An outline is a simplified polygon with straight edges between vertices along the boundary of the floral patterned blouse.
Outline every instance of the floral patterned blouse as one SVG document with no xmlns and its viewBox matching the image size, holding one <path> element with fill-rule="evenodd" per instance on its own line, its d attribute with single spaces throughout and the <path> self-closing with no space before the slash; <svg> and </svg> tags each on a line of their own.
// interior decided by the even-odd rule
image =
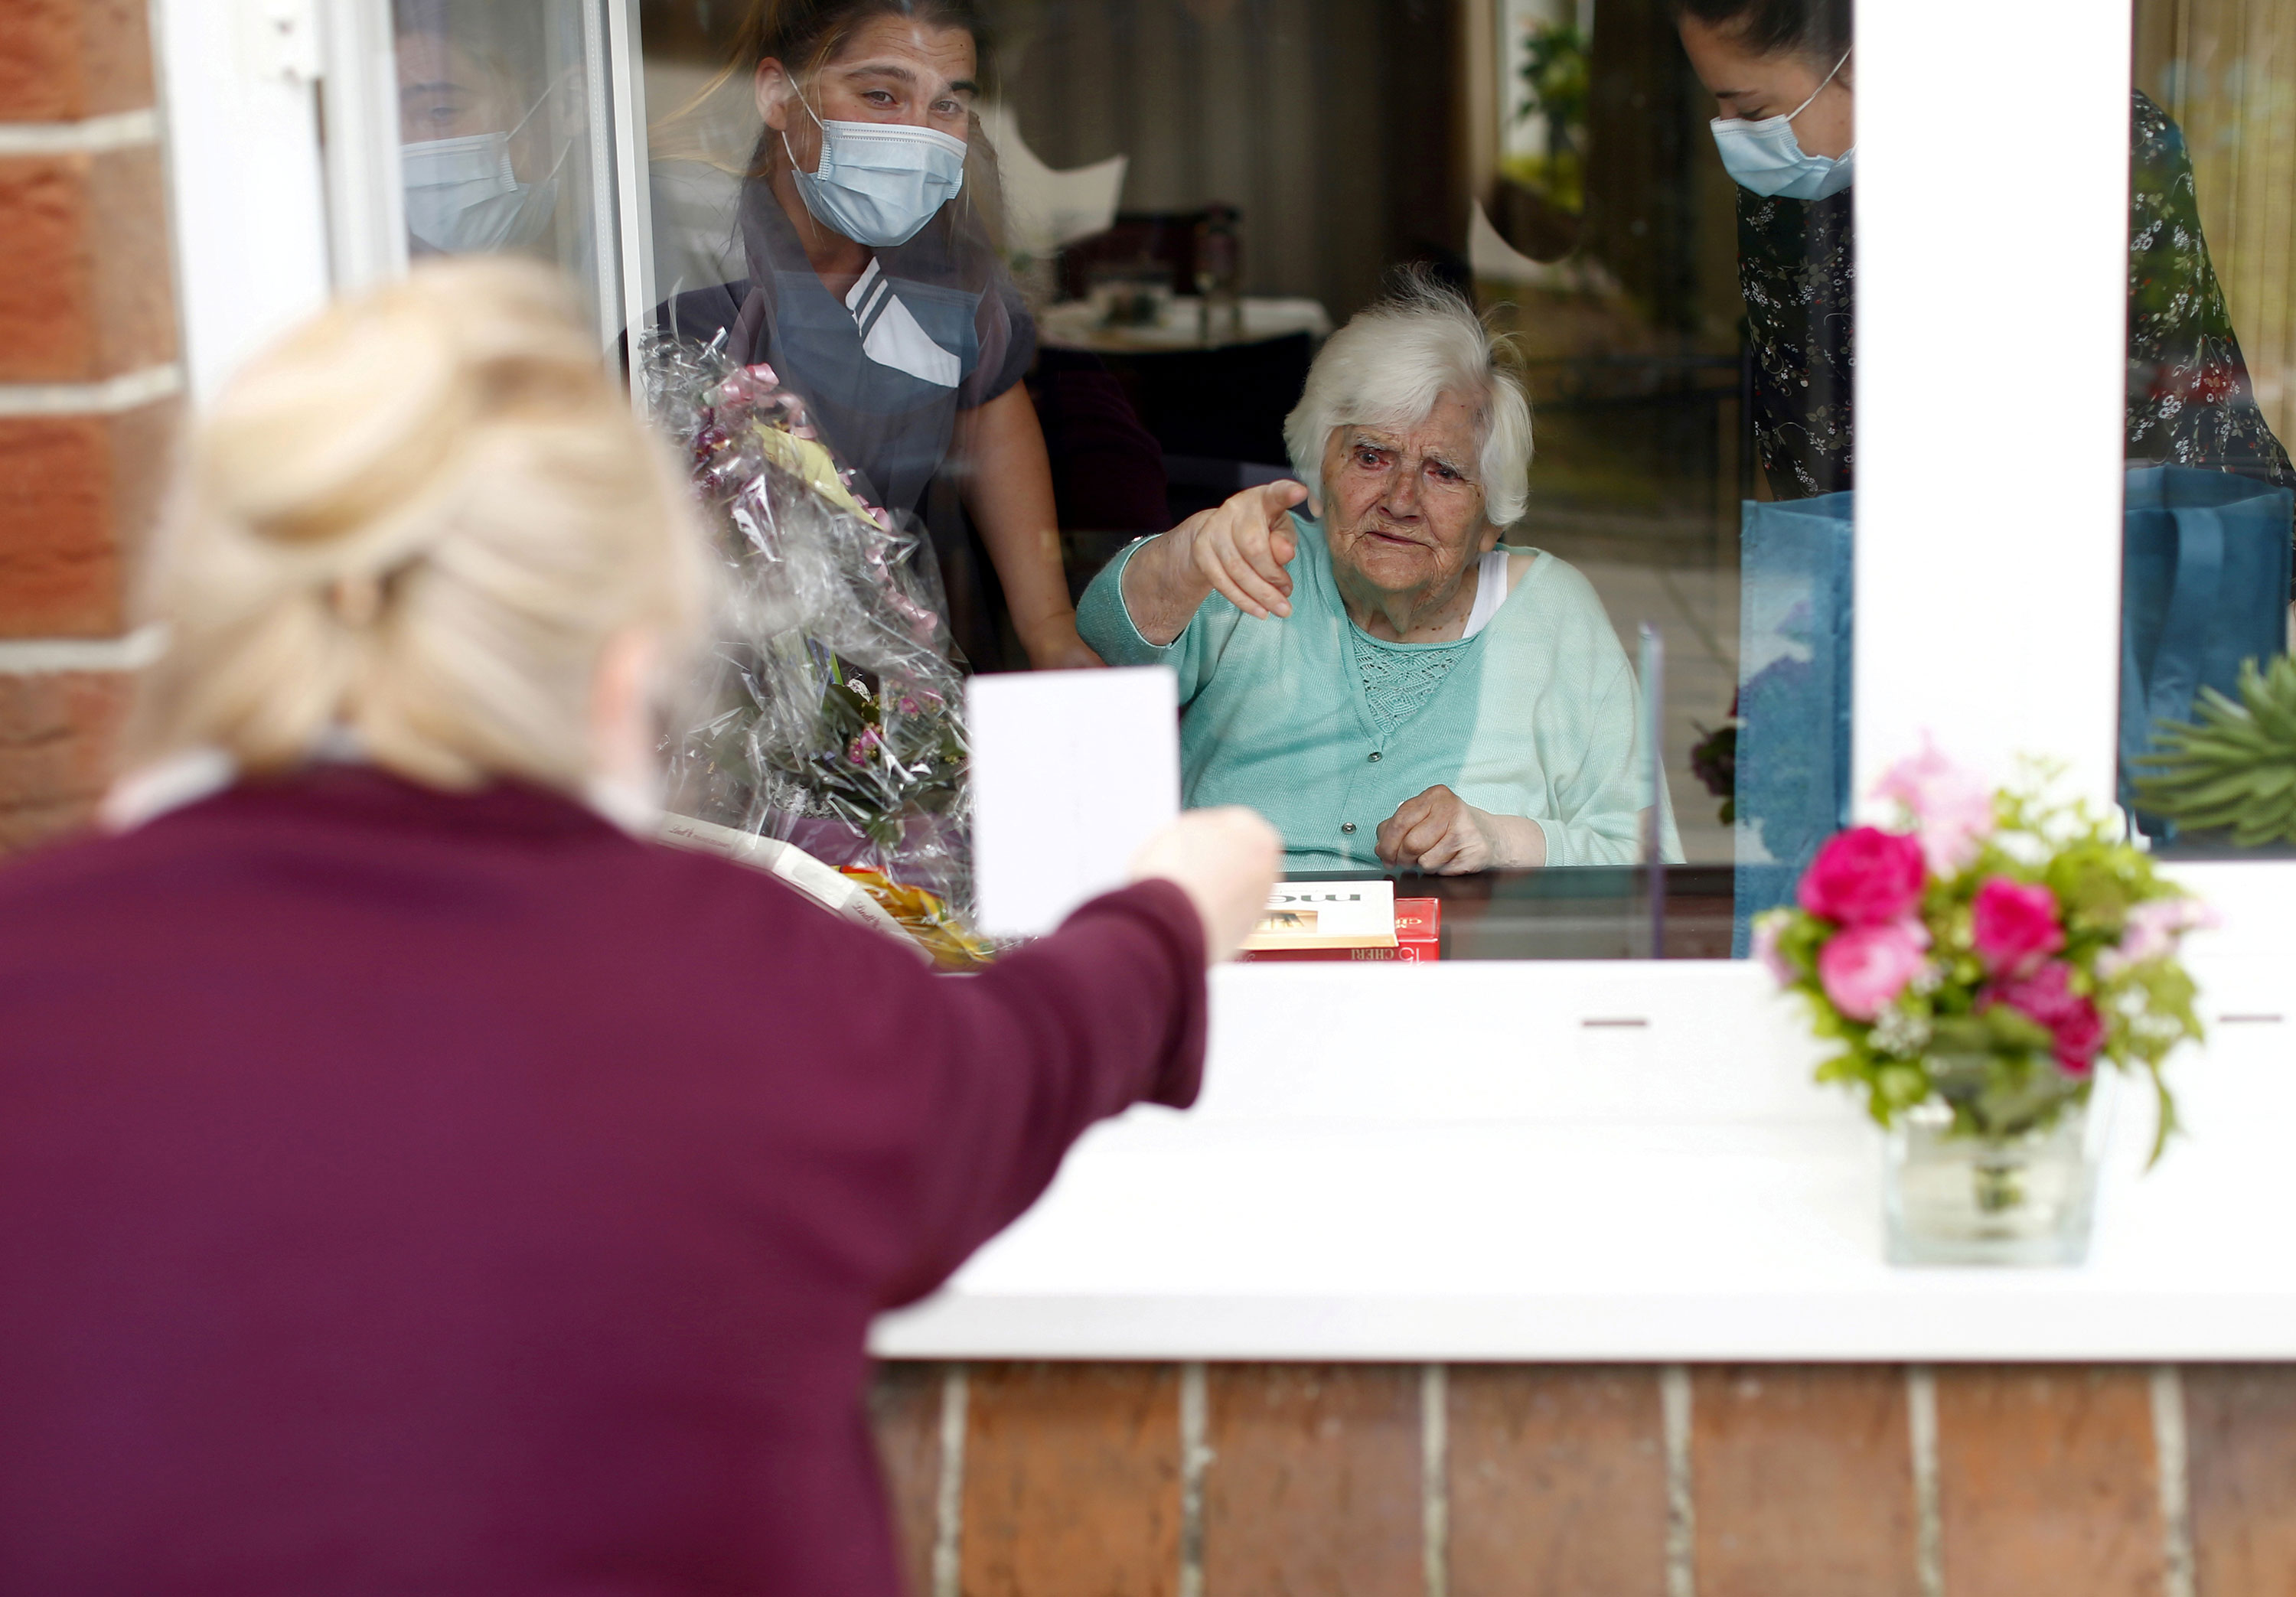
<svg viewBox="0 0 2296 1597">
<path fill-rule="evenodd" d="M 2278 486 L 2296 486 L 2296 471 L 2259 407 L 2200 225 L 2192 166 L 2180 128 L 2144 94 L 2133 94 L 2126 453 L 2129 461 L 2234 471 Z M 1800 498 L 1849 487 L 1854 482 L 1853 386 L 1855 258 L 1851 191 L 1816 201 L 1768 198 L 1737 191 L 1741 283 L 1749 318 L 1757 451 L 1774 495 Z"/>
<path fill-rule="evenodd" d="M 1854 477 L 1852 417 L 1854 371 L 1854 189 L 1814 201 L 1761 196 L 1736 188 L 1739 234 L 1739 275 L 1747 311 L 1757 454 L 1775 497 L 1797 499 L 1849 488 Z"/>
</svg>

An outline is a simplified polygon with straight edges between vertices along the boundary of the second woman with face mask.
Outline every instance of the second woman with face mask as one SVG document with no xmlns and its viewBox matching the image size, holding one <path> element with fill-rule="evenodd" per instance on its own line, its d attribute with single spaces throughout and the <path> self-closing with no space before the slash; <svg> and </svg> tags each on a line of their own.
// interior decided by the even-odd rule
<svg viewBox="0 0 2296 1597">
<path fill-rule="evenodd" d="M 767 364 L 805 400 L 827 444 L 861 476 L 856 490 L 871 502 L 926 520 L 957 600 L 971 582 L 966 521 L 986 553 L 1029 666 L 1043 668 L 1100 664 L 1078 637 L 1060 556 L 1055 504 L 1043 433 L 1022 381 L 1037 349 L 1033 322 L 973 206 L 981 185 L 967 182 L 985 156 L 970 146 L 983 54 L 981 24 L 969 0 L 758 0 L 743 29 L 743 58 L 764 126 L 743 188 L 738 217 L 748 278 L 676 296 L 664 312 L 680 335 L 706 341 L 722 330 L 735 361 Z M 976 659 L 995 648 L 977 624 L 957 635 Z"/>
<path fill-rule="evenodd" d="M 1796 499 L 1853 487 L 1855 53 L 1851 0 L 1674 0 L 1682 40 L 1695 70 L 1718 103 L 1712 128 L 1720 160 L 1737 186 L 1739 265 L 1752 354 L 1755 446 L 1774 496 Z M 2201 225 L 2184 135 L 2151 99 L 2137 92 L 2131 96 L 2130 234 L 2126 456 L 2131 464 L 2169 463 L 2237 472 L 2276 486 L 2296 486 L 2296 472 L 2258 405 Z M 2017 276 L 2013 240 L 1963 240 L 1970 269 L 1993 272 L 2004 296 L 2048 291 Z M 2028 391 L 2029 379 L 2007 350 L 2008 369 L 2020 374 L 2002 393 Z M 2013 414 L 2002 414 L 1996 425 L 2013 434 Z M 1949 216 L 1936 220 L 1941 236 L 1953 237 Z M 1951 348 L 1951 329 L 1940 329 L 1940 348 Z"/>
</svg>

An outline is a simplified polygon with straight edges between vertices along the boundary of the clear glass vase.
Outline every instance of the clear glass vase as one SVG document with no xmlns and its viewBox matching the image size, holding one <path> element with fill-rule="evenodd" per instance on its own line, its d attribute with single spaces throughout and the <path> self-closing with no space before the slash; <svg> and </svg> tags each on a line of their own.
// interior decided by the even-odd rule
<svg viewBox="0 0 2296 1597">
<path fill-rule="evenodd" d="M 1908 1110 L 1886 1134 L 1884 1202 L 1889 1262 L 1900 1265 L 2066 1265 L 2082 1263 L 2087 1251 L 2094 1215 L 2100 1118 L 2088 1103 L 2069 1102 L 2047 1126 L 2000 1136 L 1956 1133 L 1951 1109 L 1935 1101 Z"/>
</svg>

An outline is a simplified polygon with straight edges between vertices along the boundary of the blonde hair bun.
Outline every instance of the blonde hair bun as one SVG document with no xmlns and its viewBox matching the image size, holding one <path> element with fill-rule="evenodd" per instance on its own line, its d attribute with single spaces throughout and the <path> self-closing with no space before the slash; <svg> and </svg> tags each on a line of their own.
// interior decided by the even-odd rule
<svg viewBox="0 0 2296 1597">
<path fill-rule="evenodd" d="M 684 644 L 698 616 L 701 562 L 683 476 L 638 422 L 563 283 L 537 264 L 477 257 L 422 265 L 402 282 L 335 304 L 248 363 L 195 427 L 175 505 L 154 554 L 147 606 L 174 635 L 143 692 L 134 741 L 145 758 L 212 745 L 258 773 L 298 764 L 332 725 L 351 728 L 375 762 L 433 785 L 465 786 L 505 774 L 573 788 L 586 774 L 589 676 L 609 636 L 645 627 Z"/>
<path fill-rule="evenodd" d="M 291 545 L 314 545 L 369 522 L 405 498 L 411 486 L 432 482 L 473 416 L 463 356 L 426 307 L 403 299 L 361 315 L 331 311 L 252 364 L 220 398 L 198 431 L 201 496 L 217 514 L 242 520 L 251 532 Z"/>
</svg>

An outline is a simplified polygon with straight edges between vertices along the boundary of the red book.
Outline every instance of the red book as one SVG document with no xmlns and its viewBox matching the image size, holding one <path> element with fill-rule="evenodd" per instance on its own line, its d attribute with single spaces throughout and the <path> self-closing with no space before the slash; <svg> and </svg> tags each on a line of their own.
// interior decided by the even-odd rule
<svg viewBox="0 0 2296 1597">
<path fill-rule="evenodd" d="M 1439 929 L 1440 902 L 1431 898 L 1399 898 L 1395 901 L 1394 915 L 1396 939 L 1395 946 L 1245 951 L 1236 955 L 1239 962 L 1432 962 L 1440 957 Z"/>
</svg>

